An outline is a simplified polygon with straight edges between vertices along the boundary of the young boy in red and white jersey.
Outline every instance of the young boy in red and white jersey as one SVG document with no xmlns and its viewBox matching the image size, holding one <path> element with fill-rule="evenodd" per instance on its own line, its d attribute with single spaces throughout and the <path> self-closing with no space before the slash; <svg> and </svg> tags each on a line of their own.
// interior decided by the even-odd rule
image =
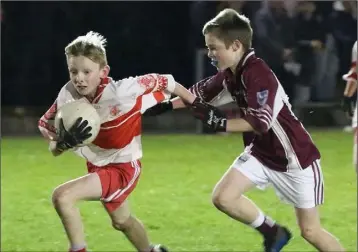
<svg viewBox="0 0 358 252">
<path fill-rule="evenodd" d="M 141 118 L 146 109 L 170 97 L 171 93 L 177 95 L 189 104 L 196 103 L 195 96 L 175 81 L 172 75 L 149 74 L 137 77 L 132 77 L 116 81 L 108 76 L 110 69 L 107 62 L 105 46 L 106 41 L 99 33 L 89 32 L 84 36 L 80 36 L 70 43 L 65 49 L 70 78 L 69 82 L 62 87 L 55 102 L 39 121 L 39 129 L 46 138 L 50 140 L 50 151 L 56 156 L 67 150 L 72 150 L 87 161 L 88 175 L 66 182 L 55 189 L 52 196 L 53 204 L 62 222 L 70 243 L 70 251 L 86 251 L 85 235 L 79 210 L 75 205 L 80 200 L 94 200 L 101 201 L 109 214 L 114 228 L 123 232 L 128 239 L 138 251 L 167 251 L 162 245 L 152 245 L 141 222 L 131 214 L 128 204 L 128 197 L 136 186 L 141 173 L 141 165 L 140 160 L 142 156 L 141 133 Z M 97 111 L 101 120 L 101 126 L 100 131 L 93 143 L 82 147 L 76 147 L 90 136 L 87 121 L 79 118 L 73 127 L 67 131 L 63 128 L 55 130 L 53 122 L 57 112 L 63 104 L 80 99 L 87 99 Z"/>
</svg>

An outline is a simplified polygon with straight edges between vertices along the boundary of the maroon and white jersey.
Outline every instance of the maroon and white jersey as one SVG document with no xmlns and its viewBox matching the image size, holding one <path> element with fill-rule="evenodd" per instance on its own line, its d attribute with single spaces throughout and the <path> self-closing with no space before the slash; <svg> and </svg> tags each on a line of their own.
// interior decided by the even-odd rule
<svg viewBox="0 0 358 252">
<path fill-rule="evenodd" d="M 238 64 L 235 76 L 229 69 L 219 72 L 214 76 L 205 79 L 199 82 L 189 89 L 192 93 L 215 106 L 223 105 L 230 102 L 235 101 L 240 110 L 240 117 L 249 122 L 258 134 L 254 134 L 251 132 L 243 132 L 244 143 L 246 150 L 271 169 L 283 172 L 289 172 L 307 168 L 316 160 L 320 158 L 320 154 L 310 136 L 301 123 L 292 112 L 288 97 L 285 92 L 276 76 L 262 59 L 256 57 L 253 50 L 249 50 Z"/>
</svg>

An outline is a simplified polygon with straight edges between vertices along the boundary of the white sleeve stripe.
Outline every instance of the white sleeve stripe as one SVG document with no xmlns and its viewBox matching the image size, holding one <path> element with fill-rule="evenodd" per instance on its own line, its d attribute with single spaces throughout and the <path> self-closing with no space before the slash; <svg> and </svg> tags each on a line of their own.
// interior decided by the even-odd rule
<svg viewBox="0 0 358 252">
<path fill-rule="evenodd" d="M 263 120 L 259 118 L 259 120 L 266 124 L 267 129 L 271 128 L 270 127 L 270 123 L 265 120 Z"/>
<path fill-rule="evenodd" d="M 268 110 L 264 109 L 260 110 L 258 110 L 248 111 L 248 113 L 254 116 L 260 117 L 261 116 L 268 118 L 271 122 L 272 118 L 272 115 Z"/>
<path fill-rule="evenodd" d="M 202 96 L 199 89 L 199 85 L 197 85 L 195 86 L 196 90 L 194 88 L 195 94 L 196 96 L 202 99 L 204 98 Z"/>
<path fill-rule="evenodd" d="M 272 121 L 272 114 L 267 110 L 264 109 L 258 113 L 263 115 L 264 115 L 264 114 L 270 118 Z"/>
<path fill-rule="evenodd" d="M 197 85 L 195 85 L 192 89 L 193 94 L 197 96 L 199 95 L 197 95 L 197 91 L 196 88 L 197 90 Z"/>
<path fill-rule="evenodd" d="M 266 121 L 270 126 L 272 119 L 271 118 L 266 116 L 262 114 L 259 114 L 258 117 L 259 120 L 264 121 Z"/>
<path fill-rule="evenodd" d="M 248 112 L 251 116 L 253 116 L 260 121 L 260 122 L 265 123 L 267 129 L 270 129 L 273 122 L 272 116 L 270 112 L 272 110 L 266 108 L 262 108 L 260 109 L 249 109 Z"/>
</svg>

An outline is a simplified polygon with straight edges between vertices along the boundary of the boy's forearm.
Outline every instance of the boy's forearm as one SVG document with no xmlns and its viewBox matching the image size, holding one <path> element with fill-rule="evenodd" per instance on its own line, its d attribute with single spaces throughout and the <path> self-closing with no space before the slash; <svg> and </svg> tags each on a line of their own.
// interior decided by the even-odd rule
<svg viewBox="0 0 358 252">
<path fill-rule="evenodd" d="M 180 84 L 176 82 L 175 88 L 173 94 L 181 98 L 182 102 L 184 101 L 190 104 L 192 104 L 194 101 L 196 97 L 196 96 L 189 92 L 189 90 L 188 90 Z M 178 104 L 176 105 L 180 106 L 180 102 L 178 100 L 177 102 Z M 183 104 L 184 106 L 186 105 L 184 104 Z M 173 107 L 174 109 L 174 106 Z"/>
<path fill-rule="evenodd" d="M 182 99 L 180 97 L 176 97 L 170 100 L 171 104 L 172 102 L 173 109 L 176 109 L 185 108 L 186 106 Z"/>
<path fill-rule="evenodd" d="M 240 119 L 231 119 L 227 120 L 227 124 L 226 129 L 227 132 L 245 132 L 254 131 L 253 127 L 247 121 L 243 119 L 239 118 Z"/>
</svg>

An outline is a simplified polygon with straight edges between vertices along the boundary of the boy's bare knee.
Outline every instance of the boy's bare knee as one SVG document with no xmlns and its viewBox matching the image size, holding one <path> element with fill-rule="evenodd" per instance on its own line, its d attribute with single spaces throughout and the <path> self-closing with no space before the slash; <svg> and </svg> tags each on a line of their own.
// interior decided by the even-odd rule
<svg viewBox="0 0 358 252">
<path fill-rule="evenodd" d="M 60 186 L 55 189 L 52 195 L 52 200 L 53 204 L 56 208 L 65 206 L 71 204 L 72 202 L 69 192 L 70 191 Z"/>
<path fill-rule="evenodd" d="M 315 241 L 319 235 L 321 228 L 320 227 L 308 226 L 306 227 L 301 227 L 301 235 L 305 240 L 310 241 Z"/>
<path fill-rule="evenodd" d="M 219 209 L 219 210 L 223 210 L 227 208 L 230 203 L 231 201 L 232 203 L 232 199 L 230 199 L 229 195 L 226 195 L 225 193 L 218 191 L 214 191 L 212 197 L 212 201 L 215 207 Z"/>
<path fill-rule="evenodd" d="M 222 204 L 223 202 L 222 197 L 221 199 L 220 194 L 218 194 L 214 193 L 212 196 L 212 202 L 215 207 L 219 209 L 221 208 L 223 204 Z"/>
<path fill-rule="evenodd" d="M 112 220 L 112 225 L 114 229 L 124 232 L 125 231 L 129 229 L 127 228 L 130 228 L 135 220 L 131 215 L 125 218 L 120 219 L 116 219 Z"/>
</svg>

